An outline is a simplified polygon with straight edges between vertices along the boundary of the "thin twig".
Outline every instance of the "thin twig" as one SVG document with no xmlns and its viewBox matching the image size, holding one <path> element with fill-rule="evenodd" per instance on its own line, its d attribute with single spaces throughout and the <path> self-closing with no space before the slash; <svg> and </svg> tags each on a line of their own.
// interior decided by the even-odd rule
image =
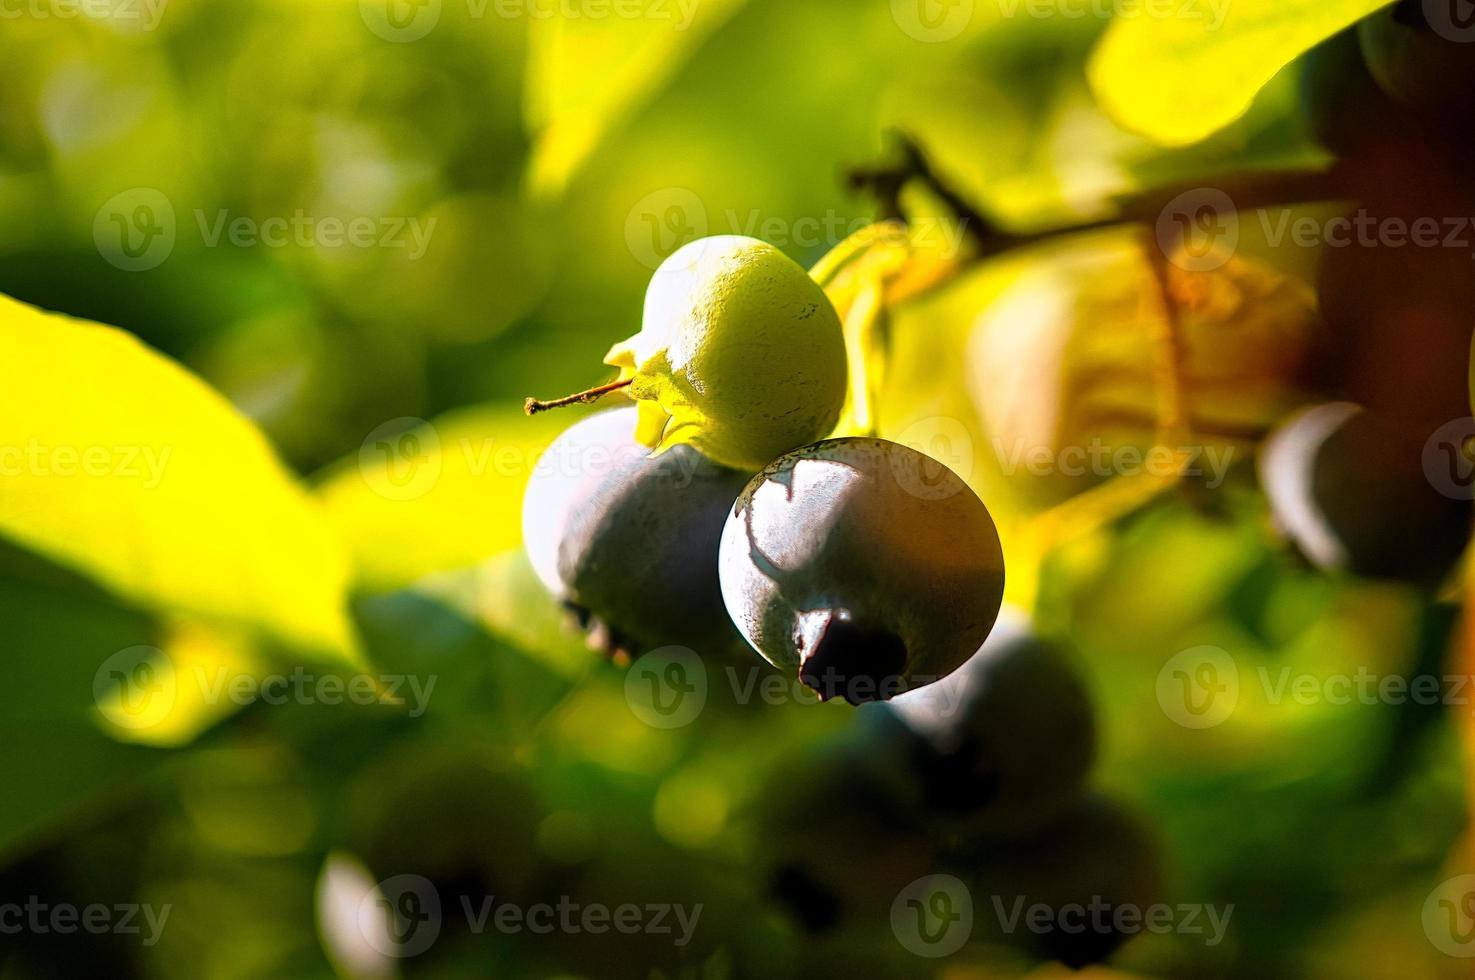
<svg viewBox="0 0 1475 980">
<path fill-rule="evenodd" d="M 592 404 L 609 393 L 628 387 L 634 379 L 623 379 L 557 399 L 545 401 L 530 397 L 525 400 L 524 408 L 527 415 L 532 416 L 546 411 L 578 404 Z"/>
<path fill-rule="evenodd" d="M 1022 233 L 1008 232 L 972 205 L 938 174 L 918 145 L 909 138 L 902 137 L 903 162 L 891 167 L 861 168 L 848 173 L 849 186 L 876 196 L 880 213 L 889 219 L 900 216 L 900 190 L 915 180 L 954 211 L 975 246 L 969 257 L 951 267 L 954 274 L 973 264 L 1009 252 L 1062 238 L 1133 224 L 1156 226 L 1182 197 L 1212 193 L 1218 201 L 1227 198 L 1236 212 L 1355 198 L 1369 189 L 1355 171 L 1341 164 L 1319 170 L 1255 171 L 1165 185 L 1113 198 L 1104 217 Z M 912 298 L 941 284 L 934 278 L 922 289 L 894 299 Z"/>
</svg>

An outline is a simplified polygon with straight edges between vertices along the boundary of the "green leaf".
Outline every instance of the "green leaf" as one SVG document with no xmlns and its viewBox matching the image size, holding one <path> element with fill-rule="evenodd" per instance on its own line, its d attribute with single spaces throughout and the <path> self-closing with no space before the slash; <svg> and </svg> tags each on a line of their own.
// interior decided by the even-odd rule
<svg viewBox="0 0 1475 980">
<path fill-rule="evenodd" d="M 1243 115 L 1263 86 L 1288 63 L 1323 40 L 1387 4 L 1390 0 L 1233 0 L 1225 5 L 1203 4 L 1197 8 L 1201 16 L 1122 16 L 1113 21 L 1087 65 L 1088 76 L 1099 103 L 1120 125 L 1166 145 L 1187 145 L 1206 137 Z"/>
<path fill-rule="evenodd" d="M 275 644 L 326 658 L 354 660 L 357 648 L 346 610 L 348 562 L 340 542 L 313 501 L 278 459 L 259 430 L 207 384 L 121 330 L 57 315 L 0 296 L 0 347 L 6 351 L 7 382 L 0 386 L 0 537 L 82 577 L 130 604 L 169 615 L 248 630 Z"/>
<path fill-rule="evenodd" d="M 157 632 L 149 617 L 58 581 L 38 583 L 12 576 L 4 546 L 0 544 L 0 620 L 5 623 L 6 639 L 3 658 L 8 695 L 0 719 L 0 739 L 6 747 L 0 760 L 0 855 L 50 829 L 92 797 L 126 789 L 165 756 L 112 740 L 92 718 L 95 675 L 116 651 L 157 642 Z"/>
<path fill-rule="evenodd" d="M 704 41 L 742 7 L 747 0 L 706 0 L 700 3 L 672 3 L 662 6 L 663 16 L 584 18 L 532 18 L 527 71 L 525 117 L 536 138 L 527 181 L 536 194 L 558 196 L 568 181 L 601 141 L 662 88 L 694 54 Z"/>
<path fill-rule="evenodd" d="M 457 612 L 487 634 L 523 652 L 531 660 L 569 679 L 584 675 L 600 657 L 588 649 L 570 614 L 546 591 L 521 548 L 496 556 L 473 569 L 428 577 L 408 592 L 427 598 Z"/>
<path fill-rule="evenodd" d="M 432 713 L 437 718 L 477 715 L 504 731 L 532 725 L 580 679 L 600 666 L 601 657 L 587 648 L 572 619 L 545 590 L 520 549 L 496 557 L 477 567 L 433 575 L 407 589 L 360 598 L 354 608 L 372 661 L 387 670 L 413 677 L 437 678 Z"/>
</svg>

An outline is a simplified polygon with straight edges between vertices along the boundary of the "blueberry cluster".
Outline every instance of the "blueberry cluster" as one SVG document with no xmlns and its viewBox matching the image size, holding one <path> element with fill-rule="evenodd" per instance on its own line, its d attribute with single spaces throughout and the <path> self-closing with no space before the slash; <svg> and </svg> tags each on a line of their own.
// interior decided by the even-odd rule
<svg viewBox="0 0 1475 980">
<path fill-rule="evenodd" d="M 1140 818 L 1119 804 L 1090 790 L 1087 780 L 1096 754 L 1096 730 L 1089 691 L 1068 649 L 1040 634 L 1022 617 L 1005 619 L 967 664 L 942 682 L 859 712 L 851 726 L 828 742 L 795 755 L 779 766 L 762 797 L 759 834 L 766 843 L 769 893 L 803 929 L 818 940 L 841 938 L 852 930 L 884 929 L 897 895 L 921 876 L 947 874 L 963 882 L 975 911 L 970 939 L 1080 966 L 1104 960 L 1128 937 L 1116 925 L 1115 908 L 1145 909 L 1158 900 L 1161 886 L 1155 846 Z M 997 909 L 1086 907 L 1094 902 L 1108 911 L 1082 930 L 1025 928 Z"/>
<path fill-rule="evenodd" d="M 989 635 L 1003 597 L 1004 569 L 1000 540 L 988 510 L 972 489 L 942 464 L 908 447 L 876 438 L 828 438 L 846 398 L 844 335 L 830 301 L 808 273 L 772 247 L 748 238 L 703 239 L 676 252 L 653 276 L 641 332 L 612 351 L 609 362 L 620 367 L 638 407 L 601 413 L 570 428 L 543 457 L 525 494 L 524 537 L 532 564 L 547 587 L 578 616 L 594 644 L 622 658 L 676 644 L 716 657 L 746 640 L 755 652 L 827 700 L 840 697 L 853 704 L 884 700 L 945 677 L 969 659 Z"/>
</svg>

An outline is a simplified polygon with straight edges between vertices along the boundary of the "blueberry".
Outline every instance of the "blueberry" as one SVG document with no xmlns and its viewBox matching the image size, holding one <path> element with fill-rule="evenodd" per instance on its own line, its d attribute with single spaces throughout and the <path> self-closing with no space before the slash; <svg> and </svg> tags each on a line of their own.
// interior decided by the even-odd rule
<svg viewBox="0 0 1475 980">
<path fill-rule="evenodd" d="M 1295 415 L 1266 443 L 1261 456 L 1260 475 L 1279 526 L 1310 562 L 1322 570 L 1435 585 L 1449 572 L 1465 547 L 1470 517 L 1468 504 L 1441 493 L 1424 469 L 1426 435 L 1389 423 L 1386 418 L 1347 401 L 1314 406 Z"/>
<path fill-rule="evenodd" d="M 1301 111 L 1313 137 L 1327 150 L 1340 156 L 1357 157 L 1374 150 L 1408 128 L 1408 113 L 1396 104 L 1378 85 L 1366 65 L 1355 26 L 1332 36 L 1304 55 L 1299 81 Z"/>
<path fill-rule="evenodd" d="M 895 715 L 909 734 L 907 763 L 919 782 L 923 803 L 941 818 L 945 829 L 965 829 L 968 834 L 1012 839 L 1057 818 L 1080 798 L 1096 753 L 1095 726 L 1091 698 L 1082 677 L 1064 648 L 1036 634 L 1021 618 L 1003 618 L 978 652 L 957 671 L 934 686 L 900 696 L 877 710 Z"/>
<path fill-rule="evenodd" d="M 594 646 L 627 658 L 660 646 L 681 645 L 709 655 L 740 648 L 741 643 L 723 609 L 717 575 L 717 551 L 724 520 L 747 476 L 716 464 L 688 446 L 676 446 L 656 457 L 634 439 L 635 408 L 600 413 L 571 426 L 540 459 L 525 495 L 523 517 L 525 546 L 533 566 L 548 589 L 575 612 Z"/>
<path fill-rule="evenodd" d="M 1156 842 L 1141 818 L 1111 799 L 1098 796 L 1086 798 L 1059 823 L 1043 828 L 1034 842 L 982 850 L 974 857 L 976 869 L 969 882 L 975 909 L 989 910 L 975 917 L 980 939 L 1001 941 L 1056 960 L 1074 969 L 1104 961 L 1136 932 L 1121 928 L 1122 923 L 1136 923 L 1139 932 L 1148 908 L 1161 901 L 1163 886 Z"/>
<path fill-rule="evenodd" d="M 720 556 L 721 588 L 728 612 L 751 646 L 774 666 L 796 675 L 824 699 L 841 696 L 853 704 L 887 698 L 950 674 L 978 649 L 994 624 L 1002 598 L 1004 575 L 1002 552 L 994 522 L 982 502 L 955 473 L 916 450 L 880 439 L 850 438 L 822 441 L 778 458 L 753 479 L 743 491 L 723 530 Z"/>
<path fill-rule="evenodd" d="M 1391 98 L 1428 123 L 1430 128 L 1454 141 L 1468 141 L 1468 127 L 1475 122 L 1475 49 L 1462 34 L 1466 28 L 1451 14 L 1458 5 L 1446 2 L 1435 5 L 1421 0 L 1401 0 L 1364 19 L 1358 26 L 1359 38 L 1369 71 Z"/>
<path fill-rule="evenodd" d="M 923 830 L 915 798 L 908 793 L 908 773 L 874 750 L 875 744 L 854 729 L 847 729 L 782 758 L 766 779 L 757 816 L 761 871 L 767 896 L 807 933 L 818 934 L 857 928 L 883 927 L 895 894 L 912 881 L 933 871 L 934 849 Z"/>
</svg>

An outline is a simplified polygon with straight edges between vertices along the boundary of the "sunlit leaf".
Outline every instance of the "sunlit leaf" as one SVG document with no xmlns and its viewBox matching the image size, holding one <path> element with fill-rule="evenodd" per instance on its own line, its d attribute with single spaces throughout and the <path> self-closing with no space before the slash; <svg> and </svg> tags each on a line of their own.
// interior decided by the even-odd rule
<svg viewBox="0 0 1475 980">
<path fill-rule="evenodd" d="M 524 113 L 536 139 L 528 176 L 530 187 L 539 194 L 557 195 L 601 140 L 665 85 L 708 37 L 742 7 L 746 0 L 708 0 L 652 5 L 646 16 L 620 16 L 597 18 L 532 18 Z"/>
<path fill-rule="evenodd" d="M 1105 110 L 1120 124 L 1166 145 L 1184 145 L 1202 139 L 1246 113 L 1260 88 L 1296 57 L 1343 28 L 1387 4 L 1390 0 L 1233 0 L 1229 3 L 1192 5 L 1197 16 L 1121 16 L 1112 23 L 1087 66 L 1092 87 Z"/>
<path fill-rule="evenodd" d="M 0 296 L 0 346 L 6 351 L 7 381 L 0 388 L 0 536 L 83 576 L 129 602 L 184 618 L 195 616 L 251 628 L 281 644 L 326 656 L 351 657 L 355 647 L 344 604 L 348 563 L 335 534 L 253 424 L 201 381 L 121 330 L 55 315 Z"/>
<path fill-rule="evenodd" d="M 247 635 L 198 621 L 183 621 L 163 629 L 158 648 L 147 649 L 147 655 L 117 664 L 118 672 L 114 679 L 104 675 L 95 710 L 99 727 L 117 741 L 162 747 L 186 745 L 212 724 L 228 716 L 242 705 L 240 700 L 227 695 L 231 684 L 244 680 L 254 681 L 268 668 Z M 139 698 L 137 672 L 142 669 L 153 692 L 168 696 Z"/>
</svg>

